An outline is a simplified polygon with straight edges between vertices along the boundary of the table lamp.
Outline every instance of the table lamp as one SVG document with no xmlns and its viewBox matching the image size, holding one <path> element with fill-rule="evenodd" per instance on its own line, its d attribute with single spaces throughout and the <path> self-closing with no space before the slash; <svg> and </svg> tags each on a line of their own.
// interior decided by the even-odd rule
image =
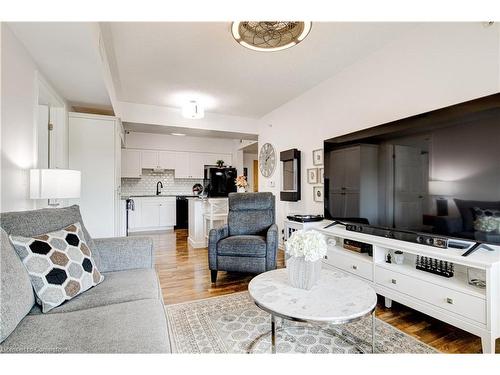
<svg viewBox="0 0 500 375">
<path fill-rule="evenodd" d="M 445 197 L 453 196 L 456 192 L 456 182 L 450 181 L 446 181 L 431 180 L 429 183 L 429 194 L 437 197 L 436 202 L 437 216 L 448 216 L 448 199 Z"/>
<path fill-rule="evenodd" d="M 81 172 L 76 170 L 60 169 L 30 169 L 30 199 L 47 199 L 49 207 L 55 207 L 59 206 L 59 202 L 51 202 L 52 199 L 80 198 L 81 176 Z"/>
</svg>

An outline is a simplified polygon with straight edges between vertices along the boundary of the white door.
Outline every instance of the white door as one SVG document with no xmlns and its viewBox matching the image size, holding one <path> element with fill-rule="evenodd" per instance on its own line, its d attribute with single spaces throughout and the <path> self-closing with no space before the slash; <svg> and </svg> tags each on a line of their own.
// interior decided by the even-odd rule
<svg viewBox="0 0 500 375">
<path fill-rule="evenodd" d="M 174 170 L 176 165 L 176 158 L 178 153 L 173 151 L 159 151 L 158 156 L 158 164 L 161 169 L 163 169 Z"/>
<path fill-rule="evenodd" d="M 121 176 L 131 178 L 140 178 L 142 173 L 141 162 L 141 151 L 137 150 L 132 150 L 122 149 L 122 164 Z"/>
<path fill-rule="evenodd" d="M 141 164 L 142 168 L 147 169 L 154 169 L 158 168 L 159 165 L 158 160 L 158 152 L 156 151 L 142 150 L 141 153 Z"/>
<path fill-rule="evenodd" d="M 329 175 L 331 180 L 331 192 L 339 192 L 345 189 L 345 154 L 343 150 L 330 153 L 330 158 L 329 167 L 330 171 Z"/>
<path fill-rule="evenodd" d="M 338 192 L 333 192 L 335 193 L 330 193 L 329 198 L 329 208 L 330 214 L 334 217 L 339 218 L 344 217 L 345 209 L 345 200 L 344 193 Z"/>
<path fill-rule="evenodd" d="M 360 177 L 361 171 L 360 158 L 361 156 L 360 147 L 353 147 L 355 148 L 344 149 L 344 169 L 345 173 L 344 178 L 344 186 L 346 190 L 351 191 L 359 191 L 360 187 Z"/>
<path fill-rule="evenodd" d="M 425 196 L 425 185 L 423 169 L 425 161 L 422 157 L 422 150 L 414 147 L 395 145 L 394 151 L 395 175 L 394 198 L 394 221 L 397 228 L 418 229 L 422 226 L 424 198 Z"/>
</svg>

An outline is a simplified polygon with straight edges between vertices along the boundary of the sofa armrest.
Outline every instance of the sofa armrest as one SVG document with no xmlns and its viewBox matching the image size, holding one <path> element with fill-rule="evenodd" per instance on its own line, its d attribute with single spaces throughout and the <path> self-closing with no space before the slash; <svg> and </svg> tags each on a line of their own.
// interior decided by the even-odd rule
<svg viewBox="0 0 500 375">
<path fill-rule="evenodd" d="M 444 216 L 436 216 L 434 219 L 434 226 L 437 233 L 444 234 L 449 234 L 462 232 L 463 228 L 463 222 L 461 217 Z"/>
<path fill-rule="evenodd" d="M 276 268 L 276 264 L 278 244 L 278 238 L 279 240 L 278 231 L 278 227 L 275 223 L 269 227 L 266 236 L 267 249 L 266 262 L 266 270 L 272 270 Z"/>
<path fill-rule="evenodd" d="M 153 252 L 153 243 L 150 237 L 119 237 L 115 238 L 109 238 L 95 239 L 94 241 L 99 253 L 101 261 L 101 272 L 108 272 L 135 269 L 153 268 L 154 263 Z"/>
<path fill-rule="evenodd" d="M 217 270 L 217 244 L 220 240 L 228 237 L 229 233 L 228 224 L 220 227 L 212 229 L 209 232 L 208 244 L 209 266 L 209 270 Z"/>
</svg>

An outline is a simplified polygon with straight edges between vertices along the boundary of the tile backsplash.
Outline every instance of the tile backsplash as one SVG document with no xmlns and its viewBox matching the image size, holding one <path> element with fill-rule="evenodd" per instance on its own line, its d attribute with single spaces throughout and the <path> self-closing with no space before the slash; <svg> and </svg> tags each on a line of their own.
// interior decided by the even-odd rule
<svg viewBox="0 0 500 375">
<path fill-rule="evenodd" d="M 181 195 L 185 194 L 187 195 L 192 194 L 192 188 L 194 184 L 199 183 L 203 184 L 203 180 L 197 179 L 175 179 L 173 171 L 156 172 L 143 170 L 142 178 L 138 179 L 126 178 L 121 178 L 122 184 L 121 190 L 123 196 L 156 194 L 156 185 L 158 181 L 161 181 L 163 185 L 163 189 L 161 189 L 163 195 Z"/>
</svg>

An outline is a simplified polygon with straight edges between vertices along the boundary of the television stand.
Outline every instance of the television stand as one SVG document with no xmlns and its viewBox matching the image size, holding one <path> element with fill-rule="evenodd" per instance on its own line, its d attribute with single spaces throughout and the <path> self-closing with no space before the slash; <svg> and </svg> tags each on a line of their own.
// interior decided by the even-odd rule
<svg viewBox="0 0 500 375">
<path fill-rule="evenodd" d="M 385 306 L 390 308 L 393 300 L 397 302 L 478 336 L 481 337 L 483 353 L 495 353 L 495 339 L 500 337 L 500 246 L 488 245 L 493 251 L 477 251 L 464 258 L 462 249 L 429 247 L 425 245 L 349 231 L 339 224 L 325 228 L 331 221 L 326 220 L 319 222 L 302 224 L 285 220 L 284 225 L 285 241 L 294 230 L 302 229 L 307 230 L 314 229 L 320 231 L 327 237 L 328 249 L 322 264 L 326 267 L 340 270 L 357 277 L 371 285 L 379 295 L 385 297 Z M 455 263 L 455 276 L 448 278 L 415 269 L 415 262 L 417 255 Z M 345 249 L 342 244 L 344 239 L 357 241 L 372 245 L 374 256 Z M 467 267 L 484 274 L 486 285 L 484 289 L 468 284 Z M 394 252 L 397 250 L 404 252 L 404 260 L 402 264 L 394 263 Z M 392 257 L 393 263 L 386 263 L 386 258 L 389 253 Z"/>
</svg>

